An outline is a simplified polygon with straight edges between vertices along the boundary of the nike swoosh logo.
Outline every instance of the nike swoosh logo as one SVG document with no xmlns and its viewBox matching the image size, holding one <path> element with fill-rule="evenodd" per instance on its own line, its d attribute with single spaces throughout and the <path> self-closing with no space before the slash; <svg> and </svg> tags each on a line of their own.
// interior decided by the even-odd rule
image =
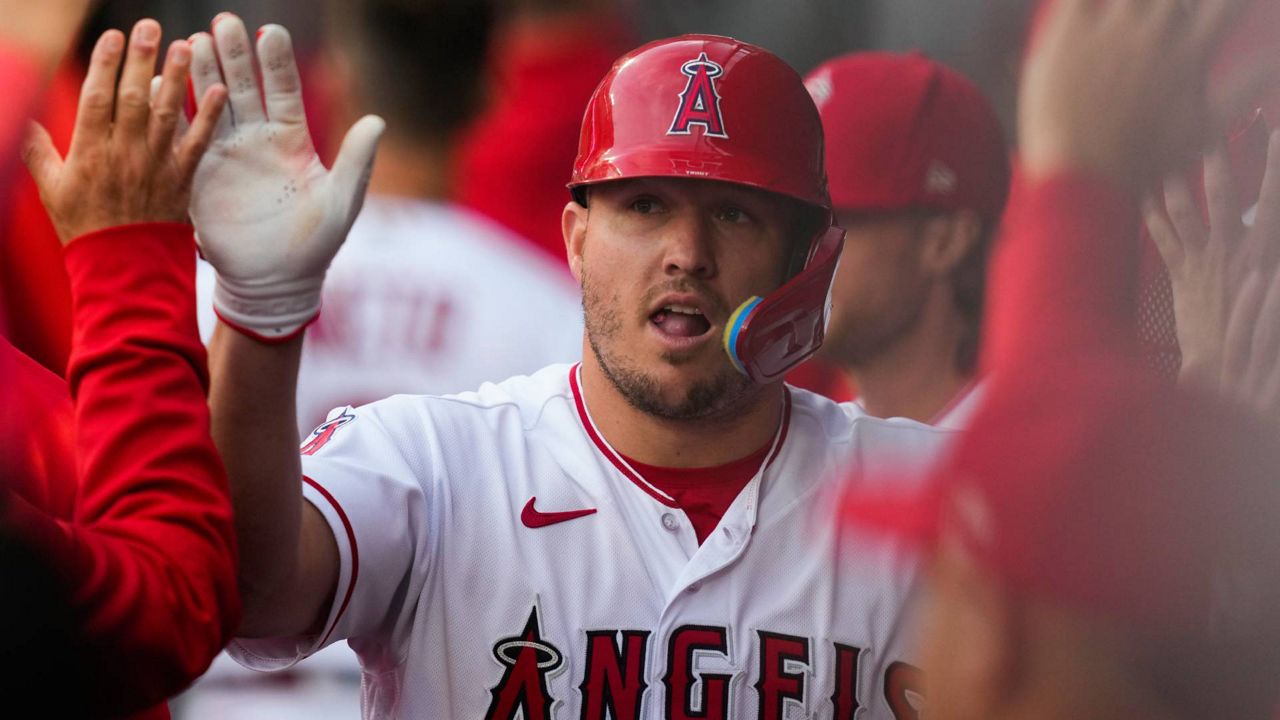
<svg viewBox="0 0 1280 720">
<path fill-rule="evenodd" d="M 535 509 L 536 495 L 527 502 L 521 513 L 521 522 L 528 528 L 540 528 L 597 513 L 597 508 L 590 508 L 558 512 L 541 512 Z"/>
</svg>

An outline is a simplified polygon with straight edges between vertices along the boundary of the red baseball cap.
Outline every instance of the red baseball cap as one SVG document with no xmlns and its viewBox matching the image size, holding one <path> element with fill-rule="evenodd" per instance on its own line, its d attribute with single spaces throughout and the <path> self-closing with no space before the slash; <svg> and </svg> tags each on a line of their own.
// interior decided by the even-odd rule
<svg viewBox="0 0 1280 720">
<path fill-rule="evenodd" d="M 955 543 L 1011 590 L 1115 622 L 1146 637 L 1200 637 L 1223 612 L 1260 635 L 1280 629 L 1280 547 L 1275 531 L 1280 514 L 1280 443 L 1256 422 L 1222 406 L 1211 397 L 1173 389 L 1150 373 L 1137 354 L 1081 353 L 992 377 L 983 406 L 920 495 L 899 497 L 852 493 L 845 498 L 844 513 L 858 525 L 913 540 L 929 552 L 943 539 Z M 1224 598 L 1219 592 L 1226 578 L 1237 594 Z M 1259 618 L 1241 608 L 1262 608 Z"/>
<path fill-rule="evenodd" d="M 822 64 L 806 77 L 806 85 L 818 106 L 826 138 L 826 163 L 833 206 L 841 210 L 890 211 L 912 208 L 950 210 L 971 209 L 990 219 L 1000 216 L 1008 194 L 1010 167 L 1006 145 L 998 119 L 982 94 L 966 77 L 919 53 L 864 52 L 845 55 Z"/>
</svg>

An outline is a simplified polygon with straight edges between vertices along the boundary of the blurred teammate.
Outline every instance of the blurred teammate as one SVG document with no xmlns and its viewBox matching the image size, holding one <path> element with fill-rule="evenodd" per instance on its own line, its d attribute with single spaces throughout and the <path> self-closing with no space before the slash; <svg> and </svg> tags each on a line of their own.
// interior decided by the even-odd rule
<svg viewBox="0 0 1280 720">
<path fill-rule="evenodd" d="M 489 103 L 461 135 L 457 158 L 456 200 L 498 222 L 551 257 L 556 271 L 565 272 L 566 252 L 559 221 L 564 168 L 571 164 L 576 152 L 582 110 L 598 82 L 618 56 L 634 45 L 617 0 L 491 0 L 497 15 L 494 42 L 490 44 L 486 75 L 489 79 Z M 518 138 L 521 143 L 495 142 L 494 138 Z"/>
<path fill-rule="evenodd" d="M 821 114 L 827 140 L 826 156 L 837 223 L 847 231 L 846 246 L 832 294 L 832 317 L 822 355 L 846 369 L 856 387 L 858 405 L 875 417 L 906 417 L 932 424 L 961 427 L 981 396 L 975 389 L 987 256 L 1007 198 L 1009 179 L 1008 157 L 997 117 L 978 89 L 963 76 L 920 54 L 869 52 L 843 56 L 819 66 L 805 80 Z"/>
<path fill-rule="evenodd" d="M 52 376 L 6 343 L 0 346 L 0 365 L 6 378 L 0 451 L 5 472 L 0 490 L 0 534 L 4 535 L 5 568 L 28 576 L 5 575 L 4 604 L 7 611 L 23 607 L 16 595 L 42 589 L 52 605 L 15 621 L 52 631 L 36 637 L 26 627 L 6 634 L 7 639 L 61 644 L 42 673 L 66 671 L 64 688 L 39 704 L 49 716 L 167 717 L 163 702 L 202 672 L 239 622 L 239 603 L 235 576 L 236 554 L 225 473 L 209 435 L 204 352 L 196 332 L 193 299 L 194 237 L 186 220 L 191 180 L 227 96 L 223 86 L 210 87 L 183 141 L 172 142 L 186 92 L 191 52 L 183 40 L 170 45 L 154 106 L 149 108 L 148 91 L 160 45 L 160 26 L 151 19 L 136 24 L 126 50 L 125 35 L 113 29 L 98 39 L 86 78 L 70 153 L 61 158 L 43 128 L 34 127 L 22 153 L 63 243 L 73 299 L 74 343 L 67 377 L 74 409 Z M 10 658 L 37 661 L 48 652 L 11 643 L 1 681 L 10 696 L 31 695 L 30 674 L 9 672 Z M 74 411 L 74 436 L 60 433 Z"/>
<path fill-rule="evenodd" d="M 331 642 L 348 639 L 365 671 L 364 712 L 367 717 L 717 717 L 808 715 L 885 717 L 909 712 L 919 690 L 897 621 L 914 577 L 893 546 L 865 541 L 853 551 L 839 541 L 827 479 L 847 462 L 865 472 L 929 459 L 947 433 L 912 423 L 879 421 L 782 384 L 781 376 L 820 344 L 825 303 L 843 235 L 830 225 L 818 115 L 797 73 L 768 52 L 728 38 L 694 35 L 652 43 L 619 60 L 591 99 L 562 223 L 573 273 L 584 286 L 583 360 L 443 398 L 400 396 L 359 408 L 339 408 L 305 441 L 300 464 L 292 432 L 293 381 L 302 328 L 314 314 L 317 272 L 340 243 L 360 197 L 359 172 L 378 136 L 376 119 L 356 123 L 330 173 L 290 140 L 303 131 L 285 32 L 269 25 L 258 38 L 266 112 L 254 84 L 246 30 L 232 17 L 215 25 L 218 57 L 232 92 L 233 125 L 223 128 L 203 166 L 193 208 L 205 254 L 218 269 L 220 327 L 214 343 L 216 433 L 237 485 L 248 615 L 233 654 L 260 670 L 284 668 Z"/>
<path fill-rule="evenodd" d="M 1204 3 L 1189 7 L 1114 0 L 1102 11 L 1086 0 L 1057 0 L 1026 69 L 1020 111 L 1023 166 L 993 282 L 988 396 L 932 488 L 913 501 L 860 497 L 849 508 L 863 523 L 879 523 L 927 544 L 933 554 L 931 599 L 923 626 L 932 718 L 1266 718 L 1275 707 L 1280 665 L 1280 557 L 1272 530 L 1280 505 L 1280 450 L 1273 429 L 1225 408 L 1221 398 L 1185 389 L 1172 391 L 1149 373 L 1134 335 L 1140 247 L 1134 242 L 1138 193 L 1227 117 L 1215 101 L 1206 112 L 1203 79 L 1210 51 L 1241 2 Z"/>
</svg>

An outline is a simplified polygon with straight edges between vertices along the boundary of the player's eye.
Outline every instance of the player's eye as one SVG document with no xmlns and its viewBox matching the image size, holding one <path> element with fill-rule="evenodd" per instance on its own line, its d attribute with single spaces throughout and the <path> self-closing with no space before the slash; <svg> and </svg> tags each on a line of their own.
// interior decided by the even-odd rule
<svg viewBox="0 0 1280 720">
<path fill-rule="evenodd" d="M 744 210 L 736 206 L 726 206 L 721 209 L 717 215 L 718 219 L 730 223 L 743 223 L 751 221 L 752 217 Z"/>
<path fill-rule="evenodd" d="M 661 203 L 658 199 L 651 196 L 642 196 L 633 200 L 630 206 L 631 209 L 641 214 L 654 214 L 662 211 L 663 207 Z"/>
</svg>

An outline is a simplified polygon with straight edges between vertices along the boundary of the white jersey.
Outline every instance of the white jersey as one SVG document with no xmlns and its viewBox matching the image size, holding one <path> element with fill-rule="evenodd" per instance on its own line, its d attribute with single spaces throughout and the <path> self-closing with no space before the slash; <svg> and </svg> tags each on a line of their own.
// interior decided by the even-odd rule
<svg viewBox="0 0 1280 720">
<path fill-rule="evenodd" d="M 234 641 L 229 652 L 256 670 L 282 669 L 338 639 L 348 639 L 364 667 L 364 718 L 874 718 L 914 717 L 918 686 L 903 620 L 917 573 L 909 550 L 894 541 L 840 527 L 834 490 L 841 481 L 914 483 L 950 433 L 909 421 L 873 419 L 806 391 L 789 389 L 786 414 L 765 463 L 731 505 L 712 534 L 699 546 L 692 524 L 667 494 L 644 480 L 603 438 L 587 412 L 576 366 L 559 365 L 469 393 L 443 397 L 398 396 L 360 408 L 338 408 L 303 445 L 304 497 L 328 519 L 342 560 L 337 590 L 322 632 L 314 637 Z"/>
<path fill-rule="evenodd" d="M 481 383 L 529 373 L 549 364 L 576 360 L 582 353 L 582 314 L 579 291 L 568 272 L 504 228 L 460 205 L 371 195 L 325 277 L 320 318 L 307 331 L 298 380 L 297 410 L 300 432 L 310 432 L 334 406 L 365 404 L 398 393 L 443 394 L 475 389 Z M 202 326 L 211 332 L 212 271 L 201 276 Z"/>
<path fill-rule="evenodd" d="M 582 356 L 582 314 L 579 291 L 568 272 L 504 228 L 460 205 L 371 195 L 326 275 L 321 316 L 307 332 L 298 379 L 297 411 L 300 433 L 310 432 L 333 406 L 362 404 L 398 393 L 444 394 L 477 388 L 483 382 L 529 373 L 554 362 L 568 362 Z M 358 700 L 357 663 L 348 649 L 334 647 L 305 664 L 293 684 L 268 684 L 268 678 L 230 663 L 217 663 L 185 698 L 184 714 L 192 720 L 273 717 L 350 718 Z M 215 272 L 202 262 L 197 283 L 202 336 L 209 338 L 216 322 L 211 306 Z"/>
</svg>

